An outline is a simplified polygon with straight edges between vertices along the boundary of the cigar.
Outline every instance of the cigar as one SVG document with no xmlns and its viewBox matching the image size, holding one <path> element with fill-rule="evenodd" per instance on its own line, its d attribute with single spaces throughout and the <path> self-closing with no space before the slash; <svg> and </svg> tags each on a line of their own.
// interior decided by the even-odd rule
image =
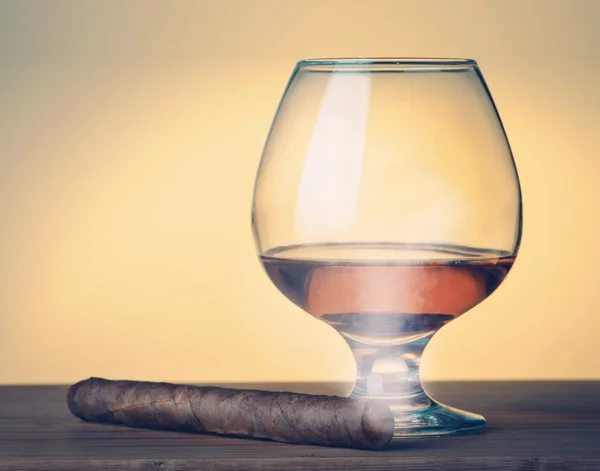
<svg viewBox="0 0 600 471">
<path fill-rule="evenodd" d="M 226 388 L 211 386 L 196 386 L 151 382 L 125 381 L 114 381 L 98 378 L 89 378 L 71 386 L 67 394 L 68 407 L 74 415 L 85 421 L 153 429 L 217 434 L 230 436 L 265 439 L 282 442 L 376 450 L 385 448 L 393 438 L 394 422 L 390 408 L 381 401 L 331 396 Z"/>
</svg>

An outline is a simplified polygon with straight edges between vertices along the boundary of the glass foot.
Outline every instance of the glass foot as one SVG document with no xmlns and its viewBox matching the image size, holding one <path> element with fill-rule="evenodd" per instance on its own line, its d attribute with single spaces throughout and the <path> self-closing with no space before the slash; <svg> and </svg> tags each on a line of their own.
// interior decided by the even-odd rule
<svg viewBox="0 0 600 471">
<path fill-rule="evenodd" d="M 485 420 L 482 416 L 456 409 L 431 401 L 430 407 L 408 413 L 405 411 L 394 411 L 393 405 L 391 408 L 394 413 L 394 437 L 392 444 L 397 440 L 399 441 L 407 439 L 422 438 L 429 438 L 453 435 L 475 434 L 484 432 L 486 429 L 486 424 Z"/>
<path fill-rule="evenodd" d="M 357 378 L 351 397 L 382 401 L 389 406 L 394 418 L 394 441 L 400 442 L 407 439 L 436 437 L 480 433 L 486 431 L 486 422 L 482 416 L 443 405 L 430 398 L 421 384 L 419 372 L 422 353 L 432 335 L 417 339 L 409 339 L 400 345 L 382 346 L 366 345 L 353 339 L 347 339 L 355 358 L 357 367 Z"/>
</svg>

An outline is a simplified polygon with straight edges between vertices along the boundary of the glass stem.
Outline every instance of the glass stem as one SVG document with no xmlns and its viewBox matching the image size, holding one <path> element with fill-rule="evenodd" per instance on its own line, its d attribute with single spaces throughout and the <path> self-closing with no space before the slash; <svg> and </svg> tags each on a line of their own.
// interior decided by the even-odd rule
<svg viewBox="0 0 600 471">
<path fill-rule="evenodd" d="M 394 436 L 393 443 L 404 444 L 407 438 L 433 437 L 453 434 L 478 433 L 485 430 L 485 420 L 481 416 L 445 406 L 431 399 L 425 392 L 420 380 L 420 365 L 423 352 L 433 333 L 425 337 L 398 345 L 379 345 L 367 344 L 345 337 L 355 357 L 357 370 L 357 379 L 350 396 L 383 401 L 390 407 L 394 420 Z"/>
<path fill-rule="evenodd" d="M 394 414 L 408 413 L 425 409 L 431 407 L 432 402 L 423 389 L 420 377 L 420 364 L 423 351 L 431 337 L 429 336 L 406 344 L 389 346 L 381 346 L 363 345 L 346 338 L 355 358 L 357 373 L 355 386 L 351 394 L 352 397 L 380 399 L 388 403 Z"/>
</svg>

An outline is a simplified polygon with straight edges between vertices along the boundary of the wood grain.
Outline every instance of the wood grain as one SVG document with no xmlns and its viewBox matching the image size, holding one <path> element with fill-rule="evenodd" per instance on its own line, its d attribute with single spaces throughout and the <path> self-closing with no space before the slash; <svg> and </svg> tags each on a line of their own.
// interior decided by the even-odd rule
<svg viewBox="0 0 600 471">
<path fill-rule="evenodd" d="M 456 470 L 600 470 L 600 382 L 531 382 L 515 383 L 491 382 L 487 383 L 440 383 L 429 385 L 428 390 L 442 402 L 483 414 L 488 420 L 489 432 L 482 435 L 411 441 L 394 450 L 376 452 L 281 444 L 272 442 L 180 433 L 140 430 L 123 427 L 82 423 L 68 413 L 65 400 L 67 386 L 0 386 L 0 470 L 148 470 L 181 471 L 203 469 L 220 470 L 360 470 L 426 470 L 433 469 Z M 237 386 L 298 391 L 310 391 L 311 385 L 241 385 Z"/>
</svg>

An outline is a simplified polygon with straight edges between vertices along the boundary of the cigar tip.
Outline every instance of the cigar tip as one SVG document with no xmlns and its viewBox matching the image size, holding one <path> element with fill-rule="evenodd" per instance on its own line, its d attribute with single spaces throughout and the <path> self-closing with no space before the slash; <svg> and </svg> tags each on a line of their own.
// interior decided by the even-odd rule
<svg viewBox="0 0 600 471">
<path fill-rule="evenodd" d="M 77 403 L 75 399 L 77 392 L 82 385 L 88 382 L 94 378 L 89 379 L 80 381 L 70 386 L 67 392 L 67 396 L 66 397 L 69 410 L 75 415 L 79 416 L 78 411 Z"/>
<path fill-rule="evenodd" d="M 362 418 L 361 425 L 365 438 L 367 438 L 367 447 L 374 450 L 379 450 L 384 448 L 390 443 L 393 438 L 394 432 L 394 417 L 388 405 L 378 401 L 369 401 L 366 406 L 365 412 Z"/>
</svg>

